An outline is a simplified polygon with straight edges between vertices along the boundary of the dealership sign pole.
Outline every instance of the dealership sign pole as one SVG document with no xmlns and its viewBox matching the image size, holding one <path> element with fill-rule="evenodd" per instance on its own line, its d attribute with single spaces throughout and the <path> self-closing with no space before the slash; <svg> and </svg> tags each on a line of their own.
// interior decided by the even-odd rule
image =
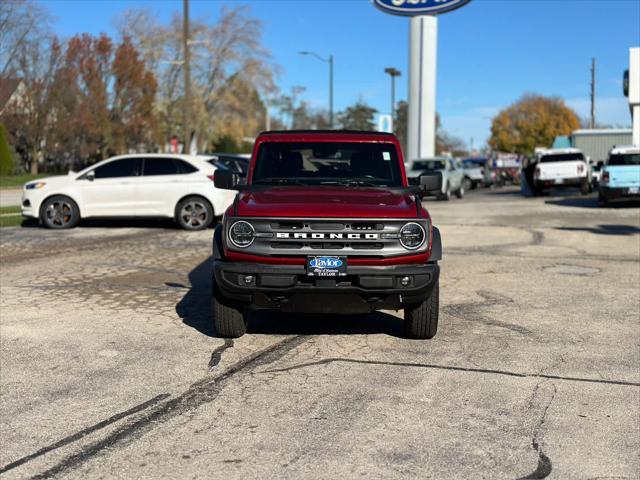
<svg viewBox="0 0 640 480">
<path fill-rule="evenodd" d="M 437 37 L 438 25 L 436 15 L 444 13 L 462 7 L 471 0 L 372 0 L 377 7 L 387 13 L 412 17 L 410 21 L 409 84 L 408 142 L 406 156 L 406 160 L 412 161 L 418 158 L 434 157 L 435 153 L 436 141 L 436 112 L 435 108 L 436 92 L 436 71 Z"/>
</svg>

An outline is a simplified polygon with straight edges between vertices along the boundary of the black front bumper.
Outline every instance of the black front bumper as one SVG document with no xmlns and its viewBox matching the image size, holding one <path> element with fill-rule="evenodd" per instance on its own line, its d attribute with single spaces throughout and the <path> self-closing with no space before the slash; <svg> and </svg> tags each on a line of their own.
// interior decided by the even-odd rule
<svg viewBox="0 0 640 480">
<path fill-rule="evenodd" d="M 376 266 L 348 266 L 347 276 L 329 279 L 325 278 L 308 277 L 304 265 L 275 265 L 227 262 L 214 259 L 213 270 L 217 287 L 223 298 L 239 306 L 274 309 L 289 311 L 317 313 L 361 313 L 383 309 L 400 309 L 407 305 L 414 305 L 422 302 L 428 297 L 439 278 L 439 266 L 435 263 L 419 265 Z M 409 278 L 406 286 L 401 283 Z"/>
</svg>

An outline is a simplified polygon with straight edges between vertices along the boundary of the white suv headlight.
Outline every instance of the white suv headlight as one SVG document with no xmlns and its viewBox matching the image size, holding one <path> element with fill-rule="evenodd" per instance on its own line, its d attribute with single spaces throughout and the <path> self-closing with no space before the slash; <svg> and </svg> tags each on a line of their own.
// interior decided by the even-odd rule
<svg viewBox="0 0 640 480">
<path fill-rule="evenodd" d="M 229 239 L 231 243 L 235 246 L 239 248 L 246 248 L 250 246 L 253 242 L 255 238 L 255 231 L 252 225 L 245 221 L 237 221 L 230 227 L 229 232 Z"/>
<path fill-rule="evenodd" d="M 399 238 L 403 247 L 409 250 L 415 250 L 421 247 L 426 242 L 426 232 L 422 225 L 414 222 L 411 222 L 406 224 L 401 228 Z"/>
</svg>

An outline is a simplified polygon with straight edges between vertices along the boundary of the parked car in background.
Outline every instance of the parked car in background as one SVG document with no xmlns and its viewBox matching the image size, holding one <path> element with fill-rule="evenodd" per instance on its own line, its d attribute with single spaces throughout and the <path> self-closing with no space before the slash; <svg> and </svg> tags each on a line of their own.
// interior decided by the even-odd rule
<svg viewBox="0 0 640 480">
<path fill-rule="evenodd" d="M 487 158 L 468 158 L 461 161 L 464 178 L 463 179 L 465 190 L 475 189 L 479 186 L 489 187 L 493 182 Z"/>
<path fill-rule="evenodd" d="M 228 191 L 216 189 L 213 183 L 216 168 L 206 161 L 195 156 L 167 154 L 138 154 L 113 157 L 91 166 L 78 173 L 70 171 L 68 175 L 43 178 L 25 183 L 22 200 L 22 216 L 38 218 L 45 227 L 59 229 L 75 227 L 81 218 L 110 217 L 159 217 L 174 218 L 181 228 L 189 230 L 200 230 L 209 227 L 216 216 L 220 216 L 233 201 L 234 194 Z"/>
<path fill-rule="evenodd" d="M 533 182 L 532 189 L 535 194 L 539 194 L 549 189 L 571 187 L 579 188 L 581 193 L 586 196 L 591 190 L 591 171 L 587 162 L 583 154 L 579 149 L 571 148 L 564 149 L 549 149 L 541 152 L 537 164 L 533 173 Z"/>
<path fill-rule="evenodd" d="M 612 149 L 606 162 L 602 169 L 601 178 L 599 186 L 599 201 L 600 205 L 605 206 L 612 200 L 628 198 L 640 198 L 640 146 L 621 146 Z"/>
<path fill-rule="evenodd" d="M 250 159 L 250 155 L 238 154 L 214 153 L 203 155 L 208 162 L 215 166 L 222 165 L 236 174 L 245 179 L 248 173 Z"/>
<path fill-rule="evenodd" d="M 597 188 L 601 179 L 602 169 L 604 162 L 599 162 L 595 163 L 591 160 L 589 163 L 591 170 L 592 188 Z"/>
<path fill-rule="evenodd" d="M 503 186 L 507 184 L 518 185 L 520 182 L 520 174 L 522 166 L 522 159 L 518 154 L 500 152 L 496 152 L 490 164 L 493 177 L 492 176 L 493 183 L 497 186 Z"/>
<path fill-rule="evenodd" d="M 439 172 L 442 176 L 442 185 L 440 193 L 436 197 L 440 200 L 449 200 L 453 192 L 459 198 L 463 198 L 465 191 L 463 169 L 457 166 L 454 159 L 446 157 L 436 157 L 432 158 L 417 159 L 411 162 L 407 174 L 411 184 L 417 184 L 417 180 L 420 175 L 431 175 Z"/>
</svg>

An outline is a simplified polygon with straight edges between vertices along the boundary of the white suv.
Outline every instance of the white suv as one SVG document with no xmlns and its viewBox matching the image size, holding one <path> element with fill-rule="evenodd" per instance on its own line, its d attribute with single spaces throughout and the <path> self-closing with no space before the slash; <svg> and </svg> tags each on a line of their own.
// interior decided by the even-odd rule
<svg viewBox="0 0 640 480">
<path fill-rule="evenodd" d="M 591 170 L 583 154 L 579 149 L 571 148 L 563 149 L 549 149 L 540 152 L 538 162 L 535 168 L 533 178 L 534 182 L 533 189 L 534 193 L 538 194 L 546 190 L 553 188 L 575 187 L 579 188 L 581 193 L 585 195 L 589 193 L 591 189 Z"/>
<path fill-rule="evenodd" d="M 106 217 L 163 217 L 174 218 L 180 227 L 189 230 L 198 230 L 207 228 L 216 216 L 221 216 L 234 199 L 234 192 L 216 189 L 213 180 L 216 168 L 202 158 L 186 155 L 162 154 L 137 154 L 114 157 L 91 166 L 78 173 L 72 172 L 65 176 L 48 177 L 25 183 L 22 201 L 22 216 L 38 218 L 47 228 L 73 228 L 81 218 Z"/>
</svg>

